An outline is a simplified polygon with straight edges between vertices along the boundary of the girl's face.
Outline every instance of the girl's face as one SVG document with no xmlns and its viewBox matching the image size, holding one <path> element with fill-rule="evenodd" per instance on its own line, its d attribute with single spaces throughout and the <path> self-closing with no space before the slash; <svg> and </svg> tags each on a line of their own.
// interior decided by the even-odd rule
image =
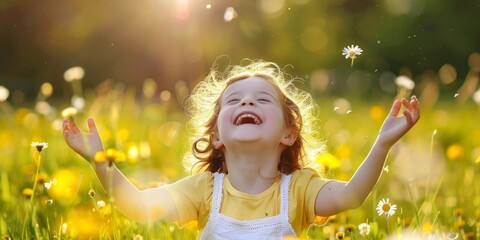
<svg viewBox="0 0 480 240">
<path fill-rule="evenodd" d="M 284 98 L 269 81 L 259 77 L 250 77 L 245 79 L 236 81 L 226 88 L 221 97 L 221 106 L 217 121 L 218 137 L 219 140 L 213 142 L 216 149 L 225 146 L 227 149 L 229 145 L 237 143 L 252 143 L 259 142 L 279 145 L 280 144 L 289 145 L 293 144 L 292 137 L 285 123 L 284 116 L 282 109 L 282 102 Z"/>
</svg>

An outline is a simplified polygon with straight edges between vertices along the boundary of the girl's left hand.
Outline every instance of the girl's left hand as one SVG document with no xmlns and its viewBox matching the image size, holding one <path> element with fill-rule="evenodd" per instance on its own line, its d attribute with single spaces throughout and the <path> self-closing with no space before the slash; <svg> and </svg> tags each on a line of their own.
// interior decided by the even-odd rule
<svg viewBox="0 0 480 240">
<path fill-rule="evenodd" d="M 407 99 L 396 100 L 393 104 L 389 114 L 385 120 L 379 132 L 378 140 L 384 145 L 390 147 L 396 142 L 416 124 L 420 118 L 420 114 L 419 103 L 416 96 L 412 96 L 409 102 Z M 403 111 L 403 115 L 399 116 L 398 115 L 403 104 L 405 110 Z"/>
<path fill-rule="evenodd" d="M 66 142 L 72 149 L 83 157 L 88 160 L 93 160 L 95 154 L 100 151 L 103 151 L 103 146 L 93 118 L 89 117 L 87 121 L 89 130 L 89 132 L 82 132 L 78 127 L 73 119 L 65 118 L 63 122 L 63 134 Z"/>
</svg>

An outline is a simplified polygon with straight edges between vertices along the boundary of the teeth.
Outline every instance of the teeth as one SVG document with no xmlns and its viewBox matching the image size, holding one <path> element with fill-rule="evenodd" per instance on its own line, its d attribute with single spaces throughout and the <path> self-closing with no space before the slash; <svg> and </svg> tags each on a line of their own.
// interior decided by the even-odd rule
<svg viewBox="0 0 480 240">
<path fill-rule="evenodd" d="M 247 114 L 243 114 L 239 116 L 235 122 L 236 125 L 240 125 L 242 123 L 243 119 L 248 118 L 254 119 L 253 120 L 255 124 L 260 124 L 261 122 L 259 118 L 255 115 L 250 113 L 245 113 Z"/>
</svg>

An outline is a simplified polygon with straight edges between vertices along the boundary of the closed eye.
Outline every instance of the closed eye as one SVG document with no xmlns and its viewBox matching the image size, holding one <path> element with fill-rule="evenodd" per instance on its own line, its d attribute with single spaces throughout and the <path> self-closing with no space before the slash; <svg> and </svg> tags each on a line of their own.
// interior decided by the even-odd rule
<svg viewBox="0 0 480 240">
<path fill-rule="evenodd" d="M 241 100 L 237 99 L 231 99 L 226 102 L 228 104 L 234 104 L 239 102 Z"/>
<path fill-rule="evenodd" d="M 271 100 L 263 98 L 256 100 L 261 103 L 270 103 L 271 101 Z"/>
</svg>

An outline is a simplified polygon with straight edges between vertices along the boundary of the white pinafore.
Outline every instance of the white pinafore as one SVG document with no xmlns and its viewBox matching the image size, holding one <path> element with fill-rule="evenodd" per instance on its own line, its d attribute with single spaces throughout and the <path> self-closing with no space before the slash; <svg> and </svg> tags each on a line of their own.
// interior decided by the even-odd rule
<svg viewBox="0 0 480 240">
<path fill-rule="evenodd" d="M 206 240 L 214 239 L 217 240 L 229 239 L 236 240 L 246 239 L 250 240 L 271 239 L 283 239 L 287 236 L 297 236 L 289 221 L 288 212 L 288 208 L 289 186 L 291 175 L 282 174 L 280 189 L 280 214 L 270 217 L 252 220 L 238 220 L 224 215 L 220 213 L 220 209 L 222 201 L 224 173 L 214 173 L 214 183 L 211 204 L 211 210 L 208 222 L 207 223 L 202 234 L 201 239 Z"/>
</svg>

